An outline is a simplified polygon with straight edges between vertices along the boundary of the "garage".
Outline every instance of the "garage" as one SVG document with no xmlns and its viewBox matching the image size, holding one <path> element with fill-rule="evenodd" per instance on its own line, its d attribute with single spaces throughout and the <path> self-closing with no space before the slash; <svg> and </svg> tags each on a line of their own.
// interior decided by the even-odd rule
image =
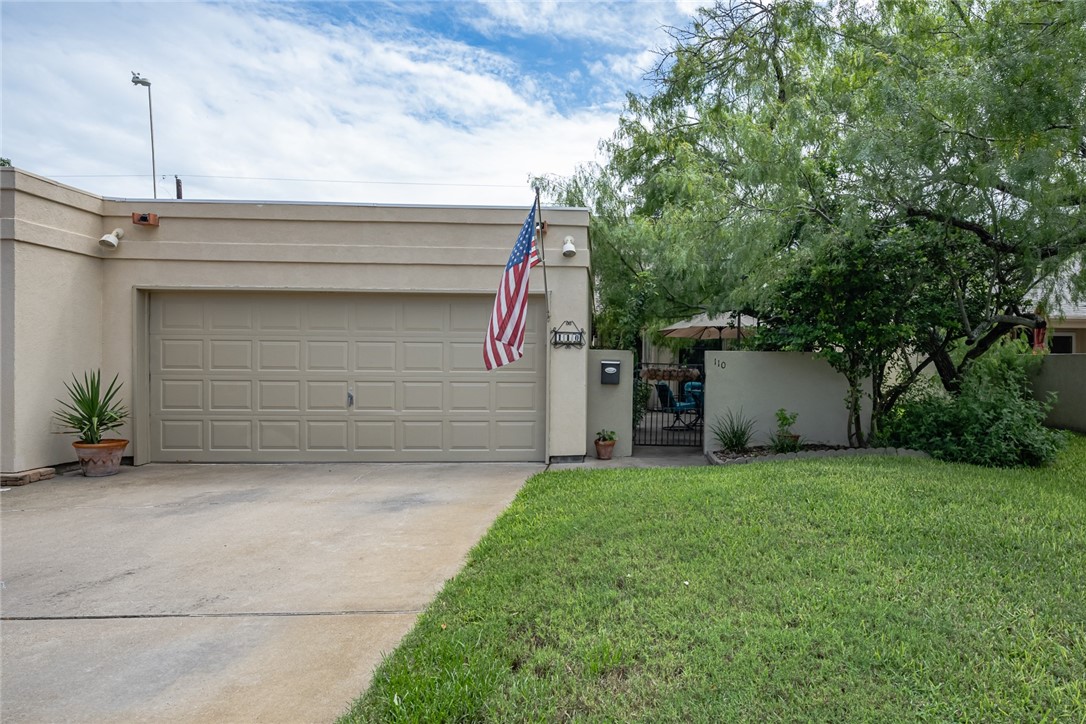
<svg viewBox="0 0 1086 724">
<path fill-rule="evenodd" d="M 495 294 L 529 207 L 506 207 L 171 199 L 114 199 L 99 197 L 17 169 L 0 168 L 0 199 L 15 213 L 4 240 L 5 280 L 0 286 L 0 471 L 17 473 L 74 461 L 73 436 L 54 434 L 51 410 L 67 379 L 99 369 L 107 380 L 116 375 L 131 416 L 114 434 L 129 441 L 125 454 L 135 467 L 153 462 L 542 462 L 583 457 L 592 438 L 588 422 L 592 290 L 587 208 L 545 207 L 537 211 L 537 246 L 547 262 L 532 269 L 524 358 L 488 373 L 483 369 L 482 345 Z M 120 228 L 116 247 L 99 241 Z"/>
<path fill-rule="evenodd" d="M 150 294 L 148 340 L 150 459 L 157 462 L 540 461 L 545 459 L 546 370 L 542 361 L 543 300 L 531 299 L 524 359 L 488 374 L 481 364 L 481 342 L 494 298 L 475 294 L 368 294 L 285 292 L 155 292 Z"/>
</svg>

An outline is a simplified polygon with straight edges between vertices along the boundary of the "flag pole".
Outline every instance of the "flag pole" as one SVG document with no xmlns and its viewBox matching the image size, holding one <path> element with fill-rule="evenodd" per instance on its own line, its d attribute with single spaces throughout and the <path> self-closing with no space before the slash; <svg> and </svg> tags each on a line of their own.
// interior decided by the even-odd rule
<svg viewBox="0 0 1086 724">
<path fill-rule="evenodd" d="M 540 197 L 540 187 L 537 185 L 533 187 L 535 194 L 535 200 L 538 232 L 537 233 L 538 242 L 537 249 L 543 269 L 544 284 L 545 292 L 545 302 L 547 319 L 548 323 L 550 319 L 550 303 L 549 290 L 547 280 L 547 267 L 545 259 L 545 246 L 543 242 L 543 233 L 544 225 L 541 208 Z"/>
</svg>

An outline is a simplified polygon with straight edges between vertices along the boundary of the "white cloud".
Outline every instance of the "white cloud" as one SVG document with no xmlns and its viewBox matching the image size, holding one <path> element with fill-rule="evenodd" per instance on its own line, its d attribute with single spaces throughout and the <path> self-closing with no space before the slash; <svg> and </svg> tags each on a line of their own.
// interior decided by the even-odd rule
<svg viewBox="0 0 1086 724">
<path fill-rule="evenodd" d="M 705 2 L 689 2 L 685 0 L 646 0 L 639 2 L 590 2 L 586 0 L 541 0 L 535 3 L 522 0 L 481 0 L 480 4 L 486 11 L 469 19 L 481 32 L 502 33 L 516 32 L 524 35 L 550 35 L 573 39 L 585 39 L 632 46 L 649 45 L 660 38 L 655 32 L 667 25 L 683 22 L 695 12 L 697 7 Z"/>
<path fill-rule="evenodd" d="M 657 67 L 663 57 L 661 52 L 650 50 L 645 50 L 634 53 L 607 55 L 589 65 L 593 74 L 602 78 L 612 78 L 620 80 L 624 86 L 633 85 L 650 75 Z"/>
<path fill-rule="evenodd" d="M 160 175 L 181 174 L 188 198 L 256 198 L 390 203 L 527 204 L 529 174 L 566 174 L 595 156 L 597 141 L 613 132 L 624 88 L 652 42 L 584 64 L 600 75 L 611 100 L 554 110 L 550 88 L 523 74 L 516 57 L 495 46 L 475 47 L 426 29 L 399 28 L 346 15 L 308 15 L 304 5 L 166 3 L 144 4 L 68 3 L 46 4 L 3 3 L 3 154 L 24 169 L 110 196 L 145 197 L 151 193 L 146 89 L 129 83 L 130 70 L 152 79 L 157 169 Z M 570 32 L 590 25 L 578 3 L 543 3 L 548 32 Z M 531 4 L 487 5 L 492 17 L 521 24 L 530 33 Z M 616 8 L 636 8 L 642 20 L 665 7 L 677 18 L 673 3 L 620 3 Z M 597 6 L 597 27 L 615 27 L 620 11 Z M 395 183 L 302 183 L 254 179 L 321 179 Z M 158 183 L 159 196 L 172 196 L 172 177 Z"/>
</svg>

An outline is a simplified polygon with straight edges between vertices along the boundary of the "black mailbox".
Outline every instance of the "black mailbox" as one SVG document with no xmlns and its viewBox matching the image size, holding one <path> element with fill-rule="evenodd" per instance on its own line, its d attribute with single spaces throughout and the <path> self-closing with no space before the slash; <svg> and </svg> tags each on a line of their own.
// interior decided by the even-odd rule
<svg viewBox="0 0 1086 724">
<path fill-rule="evenodd" d="M 619 361 L 601 361 L 601 384 L 608 385 L 619 385 L 621 364 Z"/>
</svg>

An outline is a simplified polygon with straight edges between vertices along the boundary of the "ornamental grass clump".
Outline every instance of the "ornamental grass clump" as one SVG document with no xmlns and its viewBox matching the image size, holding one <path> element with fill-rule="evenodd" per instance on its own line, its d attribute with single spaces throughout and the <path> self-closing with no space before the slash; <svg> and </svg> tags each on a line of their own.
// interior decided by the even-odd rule
<svg viewBox="0 0 1086 724">
<path fill-rule="evenodd" d="M 727 452 L 739 454 L 745 453 L 749 450 L 755 424 L 755 419 L 745 417 L 741 408 L 737 413 L 730 410 L 722 417 L 717 417 L 711 428 L 713 434 L 721 448 Z"/>
</svg>

